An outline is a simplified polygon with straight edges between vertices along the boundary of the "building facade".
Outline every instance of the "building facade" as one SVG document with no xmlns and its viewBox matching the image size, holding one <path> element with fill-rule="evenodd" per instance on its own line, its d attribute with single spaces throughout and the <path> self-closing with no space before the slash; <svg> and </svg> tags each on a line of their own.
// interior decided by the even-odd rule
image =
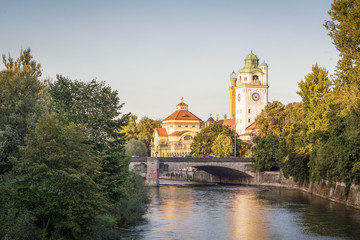
<svg viewBox="0 0 360 240">
<path fill-rule="evenodd" d="M 235 116 L 236 131 L 240 136 L 246 133 L 247 127 L 254 123 L 257 116 L 268 103 L 268 65 L 264 62 L 259 65 L 259 58 L 251 52 L 245 59 L 245 66 L 236 73 L 234 71 L 230 76 L 230 80 L 231 86 L 229 87 L 230 93 L 230 116 Z"/>
<path fill-rule="evenodd" d="M 151 157 L 163 157 L 182 156 L 186 154 L 190 154 L 191 150 L 191 145 L 195 136 L 200 130 L 204 121 L 197 117 L 188 110 L 188 105 L 181 101 L 176 107 L 176 111 L 167 117 L 162 121 L 162 128 L 155 128 L 153 138 L 151 145 Z"/>
</svg>

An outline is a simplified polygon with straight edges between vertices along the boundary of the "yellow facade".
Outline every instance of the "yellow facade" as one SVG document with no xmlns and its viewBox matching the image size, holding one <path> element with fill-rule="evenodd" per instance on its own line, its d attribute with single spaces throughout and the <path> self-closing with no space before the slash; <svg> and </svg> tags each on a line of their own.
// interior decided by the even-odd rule
<svg viewBox="0 0 360 240">
<path fill-rule="evenodd" d="M 182 102 L 177 105 L 175 112 L 170 115 L 162 121 L 162 128 L 155 129 L 151 146 L 151 157 L 166 157 L 181 156 L 191 153 L 191 145 L 195 136 L 200 130 L 202 126 L 202 120 L 195 116 L 195 115 L 188 111 L 188 107 L 189 106 Z"/>
</svg>

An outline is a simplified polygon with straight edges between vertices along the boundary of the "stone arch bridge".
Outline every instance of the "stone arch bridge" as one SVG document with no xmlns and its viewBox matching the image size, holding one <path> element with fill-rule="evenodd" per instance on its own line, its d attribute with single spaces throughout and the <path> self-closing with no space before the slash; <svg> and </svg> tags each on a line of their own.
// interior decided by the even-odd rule
<svg viewBox="0 0 360 240">
<path fill-rule="evenodd" d="M 159 177 L 164 174 L 191 167 L 198 170 L 202 170 L 220 178 L 230 179 L 244 179 L 250 181 L 256 176 L 256 172 L 253 166 L 254 164 L 253 158 L 242 157 L 238 158 L 231 157 L 227 158 L 213 158 L 191 157 L 157 157 L 159 158 L 151 157 L 132 157 L 130 164 L 130 169 L 139 172 L 142 176 L 146 177 L 146 183 L 151 186 L 158 186 L 159 182 Z"/>
</svg>

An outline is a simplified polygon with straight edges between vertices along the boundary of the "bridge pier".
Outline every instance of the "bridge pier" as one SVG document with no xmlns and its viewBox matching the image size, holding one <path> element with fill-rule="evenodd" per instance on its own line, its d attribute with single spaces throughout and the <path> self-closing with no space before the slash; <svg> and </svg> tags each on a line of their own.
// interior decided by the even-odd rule
<svg viewBox="0 0 360 240">
<path fill-rule="evenodd" d="M 154 186 L 158 187 L 159 185 L 159 159 L 157 158 L 151 157 L 147 157 L 147 165 L 146 180 L 146 184 L 149 186 Z"/>
</svg>

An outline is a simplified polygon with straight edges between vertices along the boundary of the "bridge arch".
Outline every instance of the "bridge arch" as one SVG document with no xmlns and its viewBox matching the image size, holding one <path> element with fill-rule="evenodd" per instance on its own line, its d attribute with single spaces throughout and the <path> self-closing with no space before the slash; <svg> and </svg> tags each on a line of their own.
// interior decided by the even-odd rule
<svg viewBox="0 0 360 240">
<path fill-rule="evenodd" d="M 221 177 L 234 178 L 251 178 L 255 177 L 255 170 L 253 166 L 253 158 L 199 158 L 165 157 L 153 158 L 147 157 L 149 158 L 133 158 L 130 165 L 130 168 L 135 169 L 139 169 L 146 170 L 146 179 L 149 185 L 158 185 L 158 180 L 160 175 L 191 167 L 200 170 L 207 172 L 215 176 Z"/>
</svg>

